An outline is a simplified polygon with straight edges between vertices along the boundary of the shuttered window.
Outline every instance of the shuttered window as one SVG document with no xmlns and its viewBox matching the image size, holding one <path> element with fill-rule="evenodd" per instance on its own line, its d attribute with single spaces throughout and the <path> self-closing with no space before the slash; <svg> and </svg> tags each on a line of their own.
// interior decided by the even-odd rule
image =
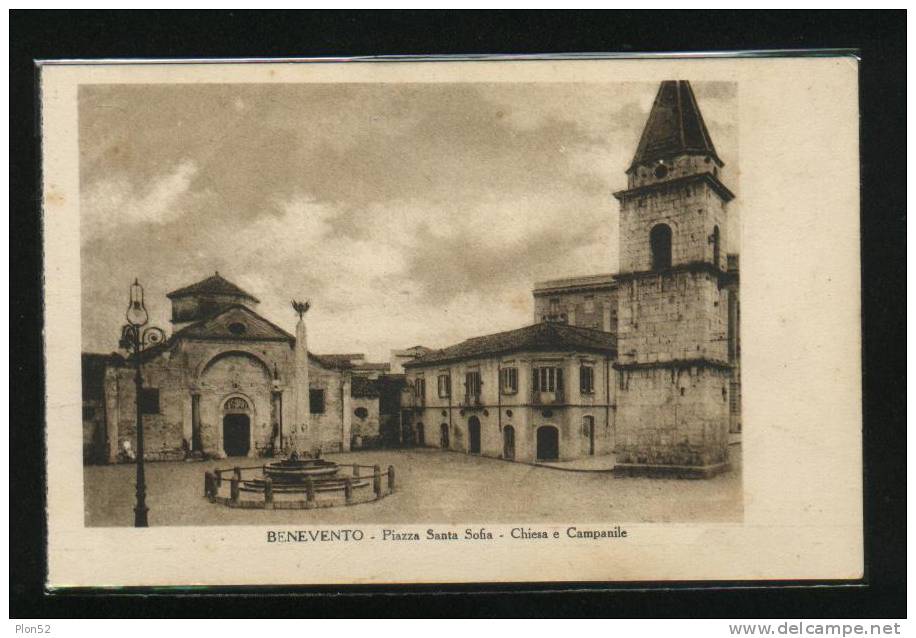
<svg viewBox="0 0 916 638">
<path fill-rule="evenodd" d="M 501 385 L 503 394 L 515 394 L 518 390 L 518 370 L 514 367 L 501 368 Z"/>
<path fill-rule="evenodd" d="M 465 383 L 466 395 L 469 397 L 479 397 L 480 393 L 481 383 L 480 373 L 477 371 L 465 373 Z"/>
<path fill-rule="evenodd" d="M 583 394 L 590 394 L 594 393 L 594 367 L 587 365 L 582 365 L 580 368 L 580 392 Z"/>
<path fill-rule="evenodd" d="M 533 369 L 533 376 L 534 390 L 542 392 L 552 392 L 561 391 L 563 386 L 563 377 L 561 368 L 553 367 L 538 367 Z"/>
</svg>

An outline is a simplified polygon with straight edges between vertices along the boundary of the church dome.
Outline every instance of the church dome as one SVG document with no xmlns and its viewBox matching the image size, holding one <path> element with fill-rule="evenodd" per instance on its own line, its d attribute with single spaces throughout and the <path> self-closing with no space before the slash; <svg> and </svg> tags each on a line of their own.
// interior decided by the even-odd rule
<svg viewBox="0 0 916 638">
<path fill-rule="evenodd" d="M 215 315 L 232 306 L 242 305 L 250 308 L 259 303 L 258 299 L 235 284 L 222 277 L 217 270 L 214 275 L 193 284 L 175 290 L 167 294 L 172 303 L 172 323 L 186 323 L 208 318 Z"/>
</svg>

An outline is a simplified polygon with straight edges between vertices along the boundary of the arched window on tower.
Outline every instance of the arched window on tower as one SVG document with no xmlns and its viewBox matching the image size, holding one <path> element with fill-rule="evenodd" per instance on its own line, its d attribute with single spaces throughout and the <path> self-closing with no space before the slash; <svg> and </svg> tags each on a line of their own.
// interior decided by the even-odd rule
<svg viewBox="0 0 916 638">
<path fill-rule="evenodd" d="M 670 268 L 672 263 L 672 233 L 670 227 L 665 224 L 658 224 L 651 229 L 650 236 L 650 243 L 652 255 L 652 266 L 653 270 L 660 270 Z"/>
<path fill-rule="evenodd" d="M 713 252 L 713 262 L 716 267 L 719 267 L 720 263 L 720 246 L 721 244 L 720 231 L 718 226 L 715 226 L 713 230 L 712 236 Z"/>
</svg>

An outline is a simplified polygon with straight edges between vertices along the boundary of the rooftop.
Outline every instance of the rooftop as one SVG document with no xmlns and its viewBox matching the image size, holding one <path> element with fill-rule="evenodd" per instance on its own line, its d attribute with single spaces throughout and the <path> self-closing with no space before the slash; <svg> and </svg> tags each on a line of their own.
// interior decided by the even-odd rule
<svg viewBox="0 0 916 638">
<path fill-rule="evenodd" d="M 294 342 L 294 336 L 249 308 L 240 304 L 236 304 L 225 308 L 217 314 L 188 325 L 173 334 L 173 338 L 203 339 L 263 341 L 285 341 Z"/>
<path fill-rule="evenodd" d="M 335 362 L 336 367 L 354 367 L 360 365 L 365 359 L 365 355 L 361 353 L 333 353 L 327 354 L 314 355 L 328 362 Z"/>
<path fill-rule="evenodd" d="M 398 349 L 392 350 L 392 353 L 399 355 L 409 355 L 414 356 L 418 353 L 422 353 L 430 351 L 431 349 L 421 345 L 416 345 L 411 347 L 403 349 Z"/>
<path fill-rule="evenodd" d="M 177 331 L 165 341 L 144 351 L 143 355 L 144 359 L 149 359 L 170 348 L 181 339 L 227 341 L 286 341 L 292 346 L 296 343 L 294 336 L 244 305 L 236 304 L 226 308 L 218 314 L 191 324 Z M 354 367 L 349 358 L 354 355 L 319 355 L 308 351 L 308 355 L 311 360 L 328 369 L 345 370 Z M 123 365 L 126 360 L 118 356 L 110 362 L 114 365 Z"/>
<path fill-rule="evenodd" d="M 568 277 L 564 278 L 535 282 L 533 290 L 535 294 L 542 292 L 558 290 L 569 288 L 598 287 L 611 287 L 616 285 L 615 275 L 611 273 L 600 274 Z"/>
<path fill-rule="evenodd" d="M 616 340 L 613 334 L 599 330 L 551 322 L 543 322 L 518 329 L 472 338 L 455 345 L 438 350 L 433 350 L 409 363 L 404 364 L 404 368 L 409 368 L 473 358 L 480 358 L 517 352 L 537 352 L 567 350 L 598 352 L 616 355 Z"/>
<path fill-rule="evenodd" d="M 714 159 L 719 166 L 723 165 L 717 154 L 689 82 L 679 81 L 663 81 L 657 94 L 628 172 L 640 165 L 651 164 L 658 160 L 678 155 L 707 155 Z"/>
<path fill-rule="evenodd" d="M 375 371 L 386 372 L 390 370 L 391 366 L 389 362 L 367 362 L 363 363 L 358 363 L 354 365 L 354 370 L 361 371 Z"/>
<path fill-rule="evenodd" d="M 244 297 L 258 304 L 259 300 L 249 293 L 224 278 L 216 271 L 214 275 L 196 283 L 190 285 L 173 291 L 167 294 L 167 298 L 172 298 L 204 294 L 230 295 Z"/>
<path fill-rule="evenodd" d="M 327 367 L 332 367 L 338 369 L 348 369 L 357 372 L 388 372 L 390 369 L 390 364 L 385 362 L 369 362 L 365 361 L 366 355 L 362 353 L 324 354 L 310 354 L 310 356 L 319 361 Z"/>
</svg>

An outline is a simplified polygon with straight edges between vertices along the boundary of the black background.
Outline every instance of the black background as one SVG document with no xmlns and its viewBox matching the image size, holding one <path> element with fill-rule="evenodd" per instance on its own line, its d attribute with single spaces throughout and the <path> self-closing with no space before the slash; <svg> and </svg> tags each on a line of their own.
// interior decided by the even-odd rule
<svg viewBox="0 0 916 638">
<path fill-rule="evenodd" d="M 451 11 L 349 12 L 10 11 L 10 182 L 11 358 L 10 391 L 10 617 L 125 617 L 418 616 L 773 617 L 905 617 L 905 309 L 906 11 L 876 12 L 592 12 L 455 12 Z M 621 585 L 607 592 L 607 584 L 548 586 L 488 586 L 376 588 L 337 587 L 302 590 L 294 601 L 275 589 L 220 590 L 219 595 L 158 590 L 45 594 L 44 439 L 39 149 L 36 59 L 280 57 L 424 54 L 717 51 L 803 48 L 855 48 L 861 57 L 862 224 L 864 359 L 866 580 L 861 584 L 770 583 L 675 584 L 660 590 L 657 585 Z M 316 596 L 316 592 L 346 594 L 342 596 Z"/>
</svg>

